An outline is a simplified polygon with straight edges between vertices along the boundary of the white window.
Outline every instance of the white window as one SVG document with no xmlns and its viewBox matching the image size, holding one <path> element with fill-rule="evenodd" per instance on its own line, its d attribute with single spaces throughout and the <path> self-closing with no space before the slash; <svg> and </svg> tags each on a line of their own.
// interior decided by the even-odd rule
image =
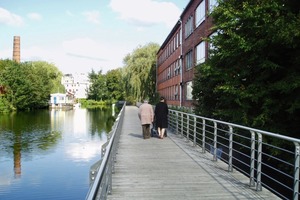
<svg viewBox="0 0 300 200">
<path fill-rule="evenodd" d="M 213 42 L 209 42 L 209 56 L 212 56 L 214 54 L 210 51 L 217 49 L 216 48 L 212 43 Z M 212 40 L 214 36 L 215 36 L 219 33 L 215 32 L 213 33 L 209 36 L 210 41 L 211 40 Z"/>
<path fill-rule="evenodd" d="M 176 37 L 176 48 L 178 48 L 179 44 L 179 34 L 177 32 Z"/>
<path fill-rule="evenodd" d="M 185 38 L 186 38 L 190 35 L 192 34 L 193 30 L 193 16 L 190 16 L 185 25 Z"/>
<path fill-rule="evenodd" d="M 205 19 L 205 0 L 203 0 L 198 6 L 196 9 L 196 16 L 195 23 L 195 27 L 198 27 Z"/>
<path fill-rule="evenodd" d="M 192 81 L 190 81 L 186 83 L 186 100 L 192 100 L 193 96 L 192 95 L 192 89 L 193 91 L 192 87 L 193 83 L 192 85 Z"/>
<path fill-rule="evenodd" d="M 205 41 L 203 41 L 197 45 L 196 50 L 196 64 L 199 64 L 205 62 Z"/>
<path fill-rule="evenodd" d="M 211 11 L 215 8 L 213 7 L 216 7 L 218 4 L 217 0 L 209 0 L 209 12 L 213 12 Z"/>
<path fill-rule="evenodd" d="M 167 79 L 168 77 L 168 80 L 171 76 L 171 71 L 169 66 L 168 71 Z"/>
<path fill-rule="evenodd" d="M 193 66 L 193 54 L 192 56 L 193 51 L 192 50 L 188 52 L 185 57 L 186 70 L 188 70 L 192 68 Z"/>
<path fill-rule="evenodd" d="M 178 85 L 174 85 L 174 95 L 178 95 Z"/>
<path fill-rule="evenodd" d="M 176 37 L 174 37 L 173 40 L 173 51 L 175 51 L 176 47 Z"/>
<path fill-rule="evenodd" d="M 179 45 L 183 44 L 182 43 L 182 29 L 180 29 L 179 38 Z"/>
</svg>

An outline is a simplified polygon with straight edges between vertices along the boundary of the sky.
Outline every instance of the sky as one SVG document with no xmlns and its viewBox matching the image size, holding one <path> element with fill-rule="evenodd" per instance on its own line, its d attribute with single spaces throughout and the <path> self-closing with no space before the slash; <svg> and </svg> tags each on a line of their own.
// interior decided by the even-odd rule
<svg viewBox="0 0 300 200">
<path fill-rule="evenodd" d="M 123 59 L 137 48 L 146 45 L 151 42 L 161 45 L 164 41 L 178 20 L 189 0 L 0 0 L 0 59 L 12 59 L 13 49 L 13 40 L 14 36 L 20 36 L 21 62 L 32 61 L 45 61 L 54 64 L 63 74 L 72 73 L 88 73 L 92 71 L 99 72 L 100 70 L 104 73 L 113 69 L 124 67 Z"/>
</svg>

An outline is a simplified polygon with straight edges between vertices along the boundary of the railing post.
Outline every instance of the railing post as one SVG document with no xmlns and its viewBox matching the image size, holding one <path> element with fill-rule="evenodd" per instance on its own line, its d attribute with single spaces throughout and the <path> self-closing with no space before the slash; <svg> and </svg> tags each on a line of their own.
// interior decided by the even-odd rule
<svg viewBox="0 0 300 200">
<path fill-rule="evenodd" d="M 229 155 L 228 162 L 228 170 L 229 172 L 233 172 L 232 158 L 233 146 L 233 129 L 231 125 L 229 125 L 229 148 L 228 157 Z"/>
<path fill-rule="evenodd" d="M 188 117 L 191 117 L 187 114 L 186 113 L 187 117 L 187 141 L 189 141 L 189 137 L 190 131 L 189 124 L 190 118 Z"/>
<path fill-rule="evenodd" d="M 250 131 L 251 133 L 251 150 L 250 154 L 251 152 L 250 163 L 250 187 L 256 186 L 255 185 L 255 180 L 254 176 L 255 166 L 255 133 L 254 131 Z"/>
<path fill-rule="evenodd" d="M 112 170 L 113 162 L 114 162 L 112 157 L 111 156 L 110 163 L 110 168 L 108 170 L 108 184 L 107 188 L 108 186 L 107 190 L 108 190 L 107 194 L 111 195 L 112 193 Z"/>
<path fill-rule="evenodd" d="M 295 156 L 294 173 L 294 187 L 293 196 L 293 200 L 298 200 L 299 192 L 299 170 L 300 154 L 300 148 L 299 143 L 295 142 L 294 141 L 295 147 Z"/>
<path fill-rule="evenodd" d="M 257 133 L 258 135 L 258 150 L 257 155 L 258 153 L 257 162 L 257 184 L 256 189 L 257 191 L 261 191 L 262 190 L 261 177 L 261 173 L 262 157 L 262 135 L 261 133 Z"/>
<path fill-rule="evenodd" d="M 202 119 L 202 123 L 203 121 L 202 126 L 203 126 L 202 129 L 202 153 L 205 153 L 206 152 L 205 147 L 205 134 L 206 130 L 205 132 L 206 124 L 206 123 L 205 119 Z"/>
<path fill-rule="evenodd" d="M 178 134 L 178 120 L 179 116 L 178 118 L 178 112 L 176 112 L 176 134 Z"/>
<path fill-rule="evenodd" d="M 183 136 L 183 112 L 181 112 L 181 136 Z"/>
<path fill-rule="evenodd" d="M 196 121 L 197 119 L 195 115 L 194 118 L 194 140 L 193 145 L 196 146 L 196 141 L 197 131 L 196 127 L 197 125 Z"/>
<path fill-rule="evenodd" d="M 213 160 L 216 161 L 217 161 L 217 122 L 214 121 L 214 151 Z"/>
</svg>

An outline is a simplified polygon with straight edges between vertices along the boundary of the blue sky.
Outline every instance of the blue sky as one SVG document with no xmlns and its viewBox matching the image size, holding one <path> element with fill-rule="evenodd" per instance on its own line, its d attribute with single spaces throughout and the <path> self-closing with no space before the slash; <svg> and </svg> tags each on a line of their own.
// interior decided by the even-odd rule
<svg viewBox="0 0 300 200">
<path fill-rule="evenodd" d="M 97 72 L 101 69 L 105 74 L 108 70 L 123 67 L 123 59 L 127 54 L 132 52 L 139 46 L 154 42 L 161 45 L 179 18 L 185 6 L 188 4 L 189 0 L 0 0 L 0 59 L 12 59 L 13 45 L 13 36 L 20 36 L 21 40 L 21 62 L 28 61 L 43 60 L 54 64 L 64 73 L 70 73 L 89 72 L 93 69 Z"/>
</svg>

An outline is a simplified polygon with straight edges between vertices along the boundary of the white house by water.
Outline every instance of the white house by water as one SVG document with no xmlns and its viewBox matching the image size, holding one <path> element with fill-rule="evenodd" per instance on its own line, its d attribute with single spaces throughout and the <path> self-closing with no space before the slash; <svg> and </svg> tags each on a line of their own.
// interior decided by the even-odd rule
<svg viewBox="0 0 300 200">
<path fill-rule="evenodd" d="M 57 108 L 69 106 L 71 107 L 74 104 L 76 103 L 76 98 L 75 100 L 74 95 L 70 94 L 55 93 L 50 95 L 51 96 L 50 99 L 50 103 L 52 108 L 59 107 Z"/>
</svg>

